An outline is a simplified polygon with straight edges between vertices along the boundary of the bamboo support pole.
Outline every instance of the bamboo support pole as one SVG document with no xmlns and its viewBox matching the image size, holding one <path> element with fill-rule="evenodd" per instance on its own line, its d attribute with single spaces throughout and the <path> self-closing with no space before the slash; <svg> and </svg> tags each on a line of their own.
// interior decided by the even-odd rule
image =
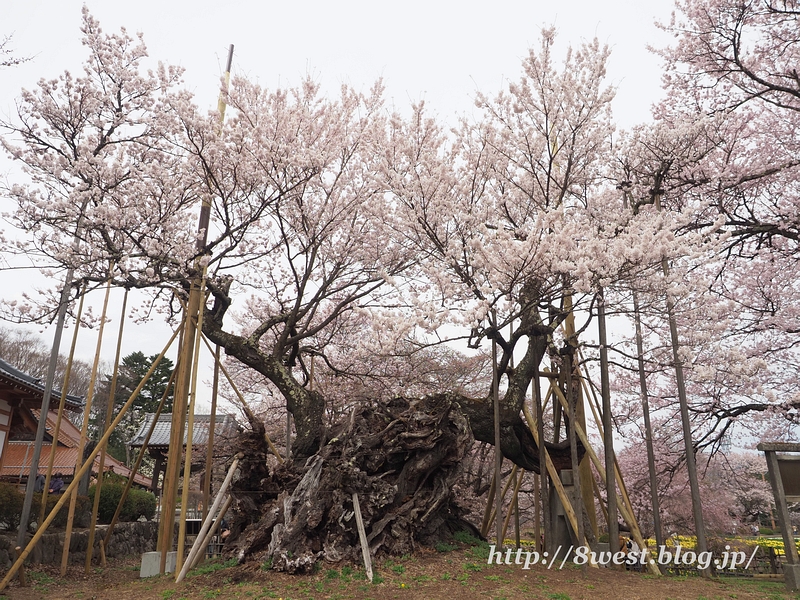
<svg viewBox="0 0 800 600">
<path fill-rule="evenodd" d="M 88 391 L 86 397 L 83 422 L 77 450 L 76 471 L 82 463 L 85 445 L 87 437 L 92 405 L 96 383 L 106 319 L 111 286 L 111 278 L 109 277 L 106 288 L 98 332 L 98 336 Z M 73 526 L 79 486 L 75 486 L 70 496 L 70 502 L 61 561 L 61 567 L 60 571 L 62 578 L 66 573 L 71 542 L 71 537 Z M 113 265 L 109 267 L 109 272 L 113 269 Z"/>
<path fill-rule="evenodd" d="M 120 409 L 114 420 L 97 445 L 91 452 L 65 491 L 26 546 L 20 556 L 9 569 L 4 578 L 0 582 L 0 591 L 2 591 L 17 572 L 26 558 L 32 551 L 34 547 L 42 537 L 65 503 L 70 493 L 77 488 L 79 480 L 91 466 L 95 458 L 99 453 L 101 448 L 107 444 L 111 434 L 121 421 L 155 369 L 160 362 L 179 333 L 179 328 L 172 335 L 162 351 L 137 387 L 126 402 Z"/>
<path fill-rule="evenodd" d="M 159 573 L 164 574 L 166 570 L 167 553 L 173 549 L 174 535 L 175 512 L 182 461 L 182 456 L 188 399 L 191 382 L 191 368 L 197 332 L 197 317 L 201 303 L 200 277 L 192 283 L 185 311 L 184 329 L 182 335 L 180 352 L 176 369 L 175 391 L 170 431 L 169 449 L 164 477 L 157 549 L 160 553 Z"/>
<path fill-rule="evenodd" d="M 223 482 L 212 506 L 191 549 L 189 554 L 181 569 L 176 579 L 176 583 L 180 583 L 184 578 L 201 546 L 204 539 L 210 528 L 215 516 L 226 493 L 240 460 L 243 456 L 240 452 L 234 459 Z"/>
<path fill-rule="evenodd" d="M 373 581 L 373 575 L 371 558 L 369 545 L 361 512 L 358 497 L 356 492 L 353 492 L 352 497 L 353 505 L 362 553 L 362 557 L 365 565 L 366 575 L 371 584 Z"/>
<path fill-rule="evenodd" d="M 205 285 L 205 269 L 200 288 L 200 302 L 197 320 L 197 333 L 195 340 L 191 378 L 190 400 L 188 409 L 185 448 L 185 459 L 183 475 L 183 486 L 176 561 L 176 569 L 180 569 L 183 563 L 185 539 L 186 533 L 186 518 L 188 507 L 188 501 L 191 482 L 191 462 L 193 446 L 194 420 L 194 414 L 196 402 L 199 358 L 201 346 L 200 344 L 204 310 L 206 299 L 204 291 Z"/>
<path fill-rule="evenodd" d="M 497 514 L 496 507 L 496 503 L 499 499 L 500 505 L 504 501 L 507 493 L 513 481 L 515 481 L 516 475 L 518 469 L 517 465 L 513 465 L 512 470 L 502 489 L 500 496 L 495 496 L 495 505 L 491 507 L 491 511 L 487 527 L 487 531 L 495 521 Z"/>
<path fill-rule="evenodd" d="M 534 475 L 533 480 L 534 484 L 534 525 L 535 547 L 538 552 L 542 552 L 543 550 L 541 542 L 542 540 L 540 503 L 540 491 L 539 489 L 540 477 Z"/>
<path fill-rule="evenodd" d="M 546 466 L 547 458 L 546 448 L 543 443 L 545 434 L 543 421 L 544 409 L 544 403 L 541 396 L 540 377 L 538 362 L 534 367 L 534 376 L 532 382 L 533 388 L 532 401 L 536 416 L 535 425 L 529 422 L 532 432 L 535 428 L 536 434 L 535 439 L 543 441 L 542 443 L 537 442 L 539 461 L 540 497 L 542 513 L 543 532 L 542 545 L 542 553 L 546 550 L 547 546 L 552 544 L 552 530 L 550 518 L 550 511 L 548 487 L 548 478 Z"/>
<path fill-rule="evenodd" d="M 218 394 L 219 380 L 220 346 L 217 344 L 214 355 L 214 372 L 213 376 L 211 405 L 206 454 L 205 476 L 203 488 L 203 511 L 202 516 L 204 520 L 208 512 L 210 497 L 211 483 L 213 475 L 213 454 L 215 431 L 216 414 Z"/>
<path fill-rule="evenodd" d="M 26 575 L 24 565 L 20 567 L 18 572 L 19 586 L 25 588 L 29 585 Z M 20 546 L 16 546 L 14 551 L 15 553 L 15 559 L 19 559 L 22 549 Z"/>
<path fill-rule="evenodd" d="M 608 513 L 606 509 L 605 504 L 601 501 L 602 495 L 596 480 L 592 477 L 593 489 L 596 496 L 599 501 L 599 505 L 601 509 L 601 512 L 606 523 L 606 526 L 608 526 Z"/>
<path fill-rule="evenodd" d="M 493 513 L 492 508 L 496 491 L 496 481 L 495 474 L 493 471 L 486 506 L 480 532 L 482 537 L 486 538 L 490 524 L 490 519 Z"/>
<path fill-rule="evenodd" d="M 573 482 L 573 494 L 577 515 L 577 524 L 578 528 L 576 532 L 578 539 L 585 539 L 584 522 L 584 505 L 582 492 L 581 469 L 580 461 L 578 457 L 576 428 L 580 426 L 576 416 L 576 409 L 577 399 L 574 393 L 572 377 L 573 358 L 570 353 L 566 357 L 565 382 L 565 389 L 570 398 L 566 406 L 562 405 L 568 416 L 568 436 L 570 447 L 570 454 Z M 585 564 L 580 568 L 585 571 Z"/>
<path fill-rule="evenodd" d="M 577 519 L 568 495 L 567 495 L 559 476 L 543 443 L 540 447 L 544 451 L 546 467 L 557 493 L 563 505 L 565 514 L 574 532 L 578 532 Z M 535 441 L 539 445 L 540 438 L 535 421 L 527 405 L 523 403 L 523 412 Z M 581 545 L 588 546 L 588 542 L 585 537 L 578 539 Z M 590 565 L 594 568 L 598 568 L 596 563 L 590 561 Z M 545 514 L 545 518 L 549 517 Z"/>
<path fill-rule="evenodd" d="M 233 497 L 229 495 L 219 512 L 218 516 L 213 521 L 211 527 L 201 543 L 200 548 L 208 548 L 213 537 L 219 529 L 221 522 L 224 518 L 233 501 Z M 203 551 L 198 551 L 195 555 L 189 568 L 189 570 L 196 568 L 203 556 Z M 203 520 L 205 521 L 208 515 Z"/>
<path fill-rule="evenodd" d="M 508 512 L 504 520 L 502 530 L 502 539 L 505 540 L 508 528 L 511 518 L 514 513 L 514 507 L 517 502 L 520 488 L 525 471 L 523 469 L 519 469 L 515 476 L 513 476 L 509 479 L 514 479 L 514 487 L 511 498 L 511 501 Z"/>
<path fill-rule="evenodd" d="M 245 400 L 223 363 L 218 362 L 220 368 L 234 392 L 237 396 L 243 408 L 249 419 L 256 420 L 256 417 Z M 264 437 L 267 444 L 271 451 L 281 463 L 285 461 L 274 445 L 266 432 L 265 431 Z M 206 339 L 205 335 L 201 334 L 204 341 L 209 350 L 213 352 L 210 342 Z"/>
<path fill-rule="evenodd" d="M 86 552 L 85 573 L 89 574 L 92 560 L 96 526 L 103 481 L 106 453 L 106 448 L 102 448 L 99 457 L 98 473 L 90 523 L 89 538 Z M 103 421 L 103 434 L 108 424 L 110 415 L 113 410 L 118 374 L 127 302 L 129 291 L 127 287 L 124 293 L 119 326 L 112 378 L 109 390 L 109 396 Z M 102 550 L 102 563 L 105 564 L 105 556 Z M 130 479 L 136 474 L 132 473 Z"/>
<path fill-rule="evenodd" d="M 104 545 L 108 547 L 116 524 L 118 520 L 136 475 L 139 469 L 148 445 L 164 406 L 171 387 L 174 383 L 177 371 L 175 368 L 168 382 L 155 413 L 153 420 L 147 433 L 143 444 L 137 456 L 136 462 L 131 470 L 131 475 L 128 480 L 118 503 L 106 533 L 104 540 Z"/>
<path fill-rule="evenodd" d="M 66 366 L 55 426 L 52 435 L 52 439 L 46 471 L 44 488 L 43 488 L 39 518 L 37 522 L 41 523 L 45 518 L 48 494 L 60 431 L 66 400 L 67 393 L 77 340 L 78 333 L 80 328 L 79 325 L 82 313 L 84 302 L 86 287 L 85 284 L 82 288 L 81 296 L 75 322 L 75 327 Z M 40 418 L 46 419 L 46 415 L 40 415 Z"/>
<path fill-rule="evenodd" d="M 618 508 L 623 518 L 630 528 L 632 536 L 642 550 L 648 549 L 638 526 L 633 508 L 629 498 L 623 493 L 624 485 L 619 486 L 620 495 L 617 499 Z M 583 444 L 592 462 L 600 475 L 601 479 L 608 489 L 607 478 L 607 473 L 601 461 L 590 444 L 587 436 L 580 424 L 576 423 L 575 431 Z M 556 389 L 555 393 L 562 405 L 566 405 L 567 401 L 562 394 L 560 389 Z M 660 575 L 660 570 L 654 565 L 649 565 L 650 570 L 655 574 Z M 618 480 L 622 480 L 621 475 L 615 468 L 615 475 Z M 604 515 L 608 522 L 608 512 L 604 511 Z"/>
<path fill-rule="evenodd" d="M 493 404 L 495 473 L 498 483 L 501 478 L 503 456 L 501 448 L 502 439 L 501 436 L 499 389 L 499 377 L 497 359 L 497 344 L 496 335 L 492 337 L 492 355 L 493 375 L 492 390 Z M 502 548 L 503 544 L 502 527 L 501 523 L 502 513 L 502 496 L 495 496 L 496 530 L 496 544 L 498 548 Z M 497 319 L 496 312 L 493 308 L 491 321 L 493 329 L 497 330 Z"/>
</svg>

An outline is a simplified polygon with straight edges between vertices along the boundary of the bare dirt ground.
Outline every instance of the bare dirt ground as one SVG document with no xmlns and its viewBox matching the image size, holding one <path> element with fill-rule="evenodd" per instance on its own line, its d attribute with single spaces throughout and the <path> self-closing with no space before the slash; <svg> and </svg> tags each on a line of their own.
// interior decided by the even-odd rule
<svg viewBox="0 0 800 600">
<path fill-rule="evenodd" d="M 362 569 L 333 564 L 309 576 L 292 576 L 265 570 L 257 562 L 238 566 L 220 561 L 208 563 L 191 573 L 183 583 L 177 585 L 171 575 L 139 580 L 139 559 L 116 562 L 105 569 L 95 567 L 90 575 L 85 575 L 82 567 L 74 566 L 63 580 L 55 569 L 38 567 L 27 571 L 32 581 L 29 588 L 20 588 L 16 581 L 0 596 L 3 600 L 60 599 L 164 600 L 230 598 L 251 600 L 273 598 L 286 600 L 331 599 L 412 599 L 449 600 L 538 598 L 552 600 L 590 600 L 679 599 L 707 600 L 728 599 L 774 600 L 800 597 L 786 593 L 783 582 L 748 578 L 722 578 L 707 580 L 700 577 L 658 577 L 639 573 L 601 569 L 581 569 L 573 565 L 551 570 L 539 565 L 526 571 L 515 565 L 488 565 L 476 548 L 463 545 L 449 552 L 421 551 L 415 555 L 378 564 L 376 581 L 370 585 Z"/>
</svg>

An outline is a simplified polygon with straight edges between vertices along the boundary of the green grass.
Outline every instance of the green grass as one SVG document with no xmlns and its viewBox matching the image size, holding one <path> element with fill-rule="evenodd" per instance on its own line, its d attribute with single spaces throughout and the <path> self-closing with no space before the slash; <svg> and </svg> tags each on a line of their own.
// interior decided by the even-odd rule
<svg viewBox="0 0 800 600">
<path fill-rule="evenodd" d="M 201 565 L 189 572 L 188 577 L 214 573 L 214 572 L 236 566 L 238 562 L 236 558 L 232 558 L 227 561 L 223 562 L 214 561 Z"/>
</svg>

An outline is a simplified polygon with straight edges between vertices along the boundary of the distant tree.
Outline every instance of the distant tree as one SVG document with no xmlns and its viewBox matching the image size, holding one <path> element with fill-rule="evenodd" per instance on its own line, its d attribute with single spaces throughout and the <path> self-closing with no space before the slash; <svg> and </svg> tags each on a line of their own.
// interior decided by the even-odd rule
<svg viewBox="0 0 800 600">
<path fill-rule="evenodd" d="M 109 453 L 114 457 L 131 465 L 132 458 L 127 445 L 138 430 L 145 418 L 145 414 L 155 412 L 162 397 L 166 390 L 174 365 L 170 359 L 164 357 L 133 403 L 122 422 L 116 428 L 109 441 Z M 124 357 L 120 363 L 112 416 L 126 402 L 146 374 L 157 355 L 147 357 L 142 351 L 136 351 Z M 101 437 L 112 377 L 109 373 L 105 378 L 103 385 L 95 401 L 91 426 L 93 439 Z M 171 413 L 173 402 L 173 394 L 170 388 L 162 413 Z"/>
</svg>

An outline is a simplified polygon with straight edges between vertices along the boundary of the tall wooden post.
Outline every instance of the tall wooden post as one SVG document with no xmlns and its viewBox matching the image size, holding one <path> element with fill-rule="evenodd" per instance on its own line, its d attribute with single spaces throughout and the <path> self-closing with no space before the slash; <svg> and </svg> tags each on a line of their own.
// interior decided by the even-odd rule
<svg viewBox="0 0 800 600">
<path fill-rule="evenodd" d="M 213 379 L 211 406 L 206 455 L 205 476 L 203 488 L 203 511 L 202 516 L 204 520 L 208 512 L 210 498 L 211 484 L 213 477 L 213 455 L 217 402 L 218 397 L 219 377 L 220 345 L 216 345 L 214 355 L 215 359 Z"/>
<path fill-rule="evenodd" d="M 498 487 L 501 480 L 502 463 L 503 457 L 501 449 L 501 435 L 500 416 L 499 393 L 499 377 L 497 359 L 497 347 L 496 336 L 500 334 L 497 328 L 497 318 L 496 313 L 493 309 L 492 314 L 492 326 L 494 330 L 492 341 L 493 379 L 492 387 L 494 418 L 495 456 L 495 477 Z M 503 544 L 502 534 L 503 530 L 502 525 L 502 494 L 496 494 L 495 499 L 496 505 L 495 510 L 496 518 L 495 522 L 496 526 L 496 544 L 497 548 L 502 548 Z"/>
<path fill-rule="evenodd" d="M 126 309 L 129 290 L 126 287 L 123 299 L 113 370 L 106 410 L 103 420 L 103 427 L 101 436 L 107 428 L 114 405 L 122 343 Z M 85 573 L 89 574 L 91 566 L 96 525 L 102 488 L 106 453 L 106 448 L 104 447 L 100 450 L 97 481 L 95 489 L 89 535 L 86 553 L 85 566 Z M 135 475 L 135 470 L 131 475 L 131 480 Z"/>
<path fill-rule="evenodd" d="M 533 399 L 536 419 L 537 443 L 539 452 L 540 484 L 539 489 L 544 535 L 543 551 L 547 549 L 552 543 L 552 525 L 550 519 L 550 510 L 548 480 L 546 465 L 547 459 L 547 453 L 544 445 L 543 406 L 539 377 L 539 368 L 537 363 L 534 368 L 533 386 L 534 390 Z"/>
<path fill-rule="evenodd" d="M 160 574 L 165 573 L 167 554 L 173 547 L 176 499 L 186 421 L 188 396 L 190 387 L 192 356 L 196 340 L 199 311 L 205 310 L 201 303 L 202 292 L 201 285 L 202 278 L 200 274 L 203 270 L 201 256 L 205 253 L 211 212 L 211 196 L 207 192 L 203 197 L 198 222 L 198 235 L 196 243 L 198 257 L 194 265 L 197 274 L 191 284 L 186 311 L 187 316 L 179 362 L 181 366 L 176 382 L 168 459 L 164 479 L 165 483 L 162 498 L 161 523 L 157 548 L 160 553 Z M 234 46 L 230 44 L 224 79 L 225 89 L 229 85 Z M 220 93 L 218 105 L 220 130 L 223 124 L 226 105 L 224 94 Z"/>
<path fill-rule="evenodd" d="M 76 473 L 83 463 L 83 456 L 91 413 L 92 403 L 96 383 L 108 304 L 111 286 L 110 276 L 107 284 L 98 333 L 96 349 L 84 411 L 84 415 L 80 438 L 77 449 Z M 60 573 L 62 577 L 66 574 L 73 524 L 78 492 L 78 486 L 74 486 L 71 494 L 62 556 Z"/>
<path fill-rule="evenodd" d="M 608 357 L 605 312 L 605 305 L 604 290 L 600 288 L 597 295 L 598 309 L 598 327 L 600 350 L 602 411 L 605 463 L 605 468 L 608 475 L 606 482 L 608 517 L 609 549 L 613 553 L 619 551 L 619 535 L 617 501 L 614 473 L 614 457 L 613 434 L 610 395 L 610 386 L 608 368 Z"/>
<path fill-rule="evenodd" d="M 639 375 L 641 400 L 643 413 L 646 446 L 648 462 L 649 482 L 653 515 L 654 533 L 658 548 L 663 547 L 665 543 L 660 514 L 660 501 L 658 495 L 658 485 L 651 423 L 650 419 L 649 400 L 644 359 L 643 339 L 641 323 L 641 317 L 637 293 L 634 289 L 633 296 L 635 330 L 637 349 L 637 359 Z"/>
</svg>

